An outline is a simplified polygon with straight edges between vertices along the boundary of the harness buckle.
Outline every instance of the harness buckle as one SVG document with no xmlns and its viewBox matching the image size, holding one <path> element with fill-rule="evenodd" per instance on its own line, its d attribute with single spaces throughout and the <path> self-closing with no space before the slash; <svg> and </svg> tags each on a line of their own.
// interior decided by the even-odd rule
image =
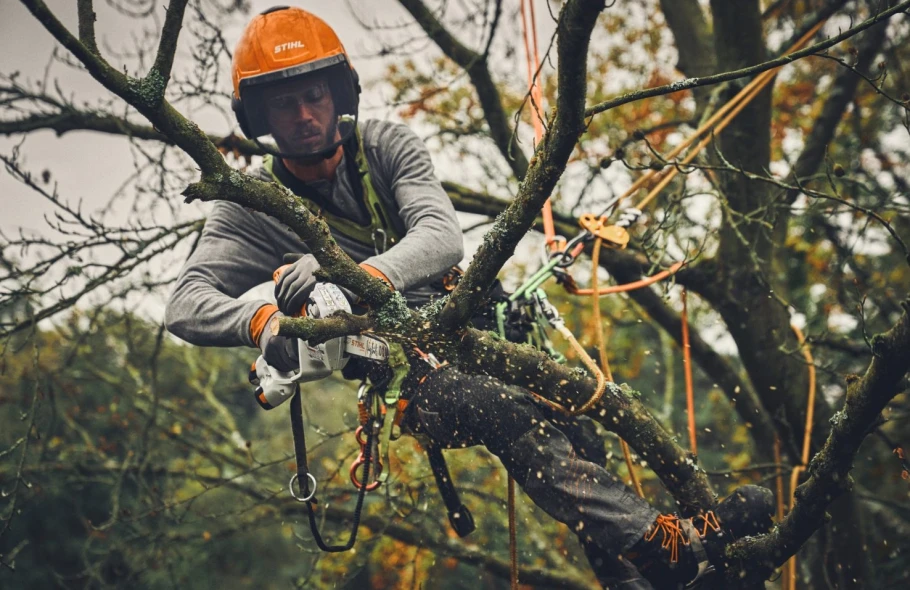
<svg viewBox="0 0 910 590">
<path fill-rule="evenodd" d="M 379 255 L 383 253 L 387 250 L 388 246 L 388 236 L 384 229 L 380 228 L 377 228 L 372 231 L 372 236 L 375 254 Z M 381 249 L 376 238 L 380 238 L 381 236 L 382 244 Z"/>
</svg>

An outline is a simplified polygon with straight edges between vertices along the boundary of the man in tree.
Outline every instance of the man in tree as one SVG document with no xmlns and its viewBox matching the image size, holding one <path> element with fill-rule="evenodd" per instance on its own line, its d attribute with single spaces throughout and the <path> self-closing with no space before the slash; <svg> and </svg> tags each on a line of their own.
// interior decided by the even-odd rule
<svg viewBox="0 0 910 590">
<path fill-rule="evenodd" d="M 335 31 L 318 18 L 298 8 L 276 7 L 256 16 L 246 29 L 233 56 L 234 109 L 242 130 L 268 153 L 259 176 L 283 185 L 327 221 L 336 242 L 368 272 L 403 294 L 411 305 L 423 304 L 440 291 L 434 285 L 463 255 L 462 237 L 453 207 L 435 176 L 429 154 L 419 138 L 402 125 L 372 120 L 358 122 L 359 83 Z M 711 568 L 724 569 L 724 547 L 737 537 L 768 530 L 772 510 L 770 491 L 744 486 L 715 510 L 688 520 L 661 514 L 598 464 L 578 457 L 567 436 L 544 415 L 528 392 L 485 376 L 469 375 L 449 366 L 410 370 L 401 391 L 409 401 L 402 423 L 404 429 L 448 448 L 483 444 L 502 461 L 507 470 L 537 505 L 576 532 L 603 583 L 643 588 L 673 588 L 689 582 Z M 277 220 L 219 200 L 209 216 L 201 240 L 183 270 L 167 308 L 166 322 L 171 333 L 197 345 L 258 347 L 271 367 L 289 371 L 298 365 L 296 340 L 272 333 L 271 318 L 299 313 L 315 286 L 318 263 L 310 253 L 282 269 L 276 288 L 277 306 L 265 301 L 237 301 L 238 296 L 268 279 L 283 262 L 284 253 L 307 252 L 306 244 Z"/>
</svg>

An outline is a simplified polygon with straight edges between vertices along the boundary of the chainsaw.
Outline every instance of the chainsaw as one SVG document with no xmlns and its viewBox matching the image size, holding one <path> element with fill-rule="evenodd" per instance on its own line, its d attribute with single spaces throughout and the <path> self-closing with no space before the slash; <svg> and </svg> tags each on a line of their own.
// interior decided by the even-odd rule
<svg viewBox="0 0 910 590">
<path fill-rule="evenodd" d="M 285 372 L 270 366 L 261 354 L 251 368 L 249 376 L 250 383 L 256 386 L 255 397 L 260 406 L 267 410 L 277 407 L 292 397 L 295 391 L 296 384 L 320 380 L 345 367 L 352 356 L 358 357 L 373 361 L 384 362 L 389 359 L 389 344 L 384 340 L 373 335 L 362 334 L 335 338 L 319 344 L 312 345 L 302 339 L 298 339 L 299 366 L 294 370 Z M 306 304 L 306 317 L 324 319 L 338 312 L 352 313 L 351 306 L 341 289 L 332 283 L 317 283 Z"/>
<path fill-rule="evenodd" d="M 306 503 L 312 532 L 319 548 L 332 552 L 349 550 L 355 540 L 364 493 L 375 489 L 388 479 L 389 441 L 397 438 L 393 433 L 398 426 L 400 388 L 403 377 L 407 372 L 407 360 L 400 346 L 392 351 L 388 342 L 373 335 L 362 334 L 336 338 L 314 345 L 298 338 L 299 365 L 296 370 L 283 372 L 271 367 L 260 354 L 249 374 L 250 383 L 257 386 L 254 396 L 261 407 L 270 410 L 294 397 L 299 383 L 320 380 L 345 367 L 352 357 L 389 364 L 394 369 L 392 379 L 379 390 L 362 385 L 358 394 L 358 412 L 362 419 L 355 435 L 361 451 L 350 467 L 351 481 L 359 492 L 352 533 L 347 544 L 327 547 L 318 531 L 311 502 L 316 492 L 316 478 L 309 472 L 306 461 L 306 450 L 299 395 L 292 404 L 292 424 L 294 433 L 298 470 L 289 482 L 290 494 L 299 501 Z M 470 534 L 476 526 L 469 510 L 461 501 L 448 470 L 441 448 L 428 443 L 427 450 L 432 470 L 446 507 L 451 525 L 460 538 Z M 350 303 L 340 288 L 330 283 L 317 283 L 304 309 L 306 318 L 322 319 L 340 311 L 351 313 Z M 434 370 L 444 365 L 431 354 L 419 353 Z M 295 489 L 295 482 L 305 482 L 298 493 Z M 384 409 L 374 408 L 375 403 L 384 404 Z"/>
</svg>

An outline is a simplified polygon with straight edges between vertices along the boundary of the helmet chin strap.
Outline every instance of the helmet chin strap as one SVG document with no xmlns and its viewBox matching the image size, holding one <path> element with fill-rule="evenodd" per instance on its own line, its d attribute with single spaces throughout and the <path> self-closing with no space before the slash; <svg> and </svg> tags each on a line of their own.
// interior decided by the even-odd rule
<svg viewBox="0 0 910 590">
<path fill-rule="evenodd" d="M 344 115 L 339 118 L 339 124 L 347 124 L 352 126 L 352 130 L 348 137 L 339 140 L 324 149 L 314 153 L 305 155 L 292 154 L 288 154 L 275 150 L 269 149 L 258 140 L 254 138 L 255 143 L 266 152 L 272 155 L 280 158 L 294 161 L 304 165 L 309 165 L 318 164 L 335 156 L 339 147 L 343 147 L 355 139 L 356 135 L 353 131 L 356 127 L 357 123 L 357 116 Z"/>
</svg>

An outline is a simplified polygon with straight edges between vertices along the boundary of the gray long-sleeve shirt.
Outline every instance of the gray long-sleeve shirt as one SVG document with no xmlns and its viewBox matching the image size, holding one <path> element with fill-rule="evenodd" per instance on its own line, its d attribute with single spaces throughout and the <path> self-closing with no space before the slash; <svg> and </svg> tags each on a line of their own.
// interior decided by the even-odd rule
<svg viewBox="0 0 910 590">
<path fill-rule="evenodd" d="M 199 243 L 182 270 L 166 309 L 165 320 L 169 332 L 193 344 L 212 346 L 257 346 L 250 334 L 250 322 L 257 310 L 270 302 L 264 300 L 238 301 L 238 297 L 253 287 L 270 280 L 273 271 L 282 265 L 284 253 L 309 252 L 308 248 L 288 227 L 273 218 L 225 201 L 217 201 L 207 220 Z M 428 152 L 422 141 L 404 125 L 376 120 L 361 121 L 361 137 L 375 190 L 405 233 L 404 237 L 386 252 L 376 255 L 372 246 L 365 246 L 333 230 L 332 234 L 339 245 L 356 262 L 369 264 L 383 273 L 406 297 L 418 299 L 426 296 L 428 283 L 439 277 L 463 258 L 463 237 L 452 204 L 437 178 Z M 360 224 L 369 223 L 368 214 L 358 202 L 346 172 L 346 161 L 338 166 L 335 180 L 309 184 L 336 213 Z M 260 174 L 264 180 L 274 180 L 263 170 Z"/>
</svg>

